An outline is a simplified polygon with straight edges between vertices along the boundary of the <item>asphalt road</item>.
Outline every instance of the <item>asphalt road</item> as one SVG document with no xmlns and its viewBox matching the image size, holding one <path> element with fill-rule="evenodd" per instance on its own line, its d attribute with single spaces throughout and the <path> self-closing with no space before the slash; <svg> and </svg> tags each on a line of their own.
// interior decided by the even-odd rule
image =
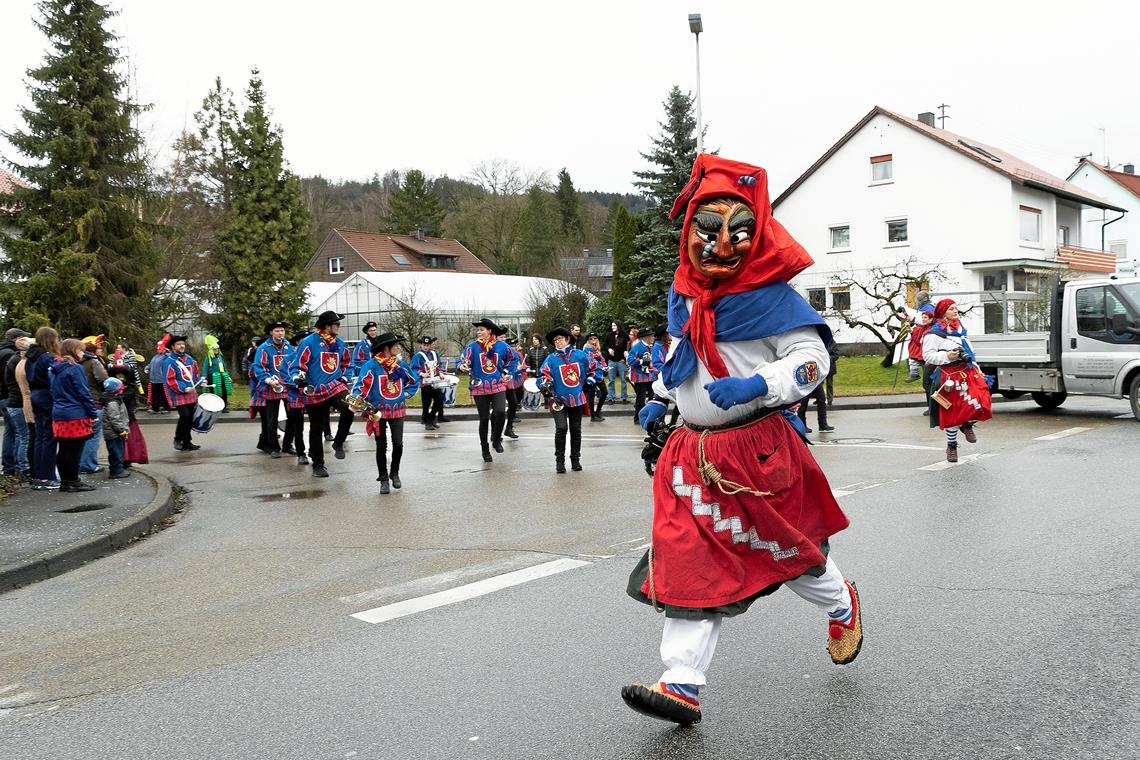
<svg viewBox="0 0 1140 760">
<path fill-rule="evenodd" d="M 639 466 L 640 435 L 627 418 L 586 425 L 585 472 L 554 476 L 549 421 L 522 423 L 520 439 L 488 466 L 479 457 L 473 422 L 454 422 L 432 436 L 409 424 L 401 494 L 377 495 L 371 441 L 353 435 L 346 461 L 328 460 L 333 477 L 318 481 L 288 458 L 275 461 L 254 452 L 255 427 L 227 424 L 201 438 L 197 454 L 166 453 L 167 426 L 147 426 L 158 470 L 189 488 L 192 505 L 175 527 L 70 573 L 0 597 L 0 758 L 641 758 L 1135 758 L 1140 687 L 1133 640 L 1140 595 L 1130 550 L 1140 537 L 1136 510 L 1140 428 L 1119 401 L 1071 399 L 1054 414 L 1020 402 L 1000 405 L 958 467 L 944 466 L 942 441 L 915 409 L 836 412 L 836 430 L 813 448 L 853 525 L 832 541 L 837 563 L 859 584 L 865 608 L 866 644 L 854 665 L 834 667 L 824 651 L 825 624 L 816 610 L 784 590 L 725 624 L 697 727 L 679 730 L 628 711 L 617 694 L 624 683 L 657 677 L 660 617 L 624 596 L 625 579 L 649 538 L 649 481 Z M 351 615 L 557 561 L 570 570 L 373 625 Z"/>
</svg>

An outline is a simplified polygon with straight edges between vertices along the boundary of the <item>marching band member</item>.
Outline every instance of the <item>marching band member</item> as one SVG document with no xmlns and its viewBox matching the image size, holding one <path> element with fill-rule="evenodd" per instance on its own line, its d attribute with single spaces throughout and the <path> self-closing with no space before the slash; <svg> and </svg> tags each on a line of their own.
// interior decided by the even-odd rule
<svg viewBox="0 0 1140 760">
<path fill-rule="evenodd" d="M 335 409 L 341 414 L 333 444 L 334 455 L 338 459 L 345 458 L 344 443 L 349 433 L 354 415 L 345 402 L 347 391 L 344 377 L 351 360 L 350 350 L 338 334 L 343 316 L 333 311 L 325 311 L 316 320 L 316 330 L 301 341 L 289 364 L 288 376 L 301 390 L 310 419 L 309 446 L 313 477 L 329 477 L 324 458 L 323 434 L 329 427 L 331 412 Z"/>
<path fill-rule="evenodd" d="M 590 411 L 591 421 L 604 421 L 605 419 L 601 412 L 607 398 L 607 388 L 605 383 L 587 384 L 586 394 Z M 607 375 L 608 367 L 597 333 L 592 332 L 587 335 L 584 349 L 603 375 Z"/>
<path fill-rule="evenodd" d="M 553 345 L 554 350 L 543 363 L 540 374 L 540 385 L 548 396 L 548 405 L 555 420 L 555 450 L 556 472 L 560 474 L 565 473 L 565 451 L 567 431 L 570 435 L 570 458 L 572 471 L 581 471 L 580 455 L 581 451 L 581 424 L 583 413 L 588 414 L 589 410 L 584 389 L 589 385 L 601 383 L 602 375 L 596 364 L 585 351 L 573 347 L 573 332 L 563 327 L 558 327 L 547 334 L 547 341 Z"/>
<path fill-rule="evenodd" d="M 391 488 L 399 490 L 402 486 L 399 476 L 399 469 L 402 457 L 404 424 L 406 413 L 406 400 L 414 396 L 418 389 L 417 373 L 400 357 L 399 345 L 405 337 L 392 333 L 386 333 L 370 340 L 370 347 L 374 357 L 360 367 L 350 395 L 364 401 L 352 403 L 372 410 L 365 413 L 368 420 L 366 431 L 376 437 L 376 461 L 381 494 L 389 494 Z M 387 457 L 388 441 L 386 427 L 391 433 L 392 454 L 390 466 Z"/>
<path fill-rule="evenodd" d="M 281 457 L 281 447 L 278 435 L 277 421 L 282 403 L 288 399 L 288 367 L 294 351 L 293 346 L 285 339 L 286 323 L 274 322 L 266 325 L 266 332 L 270 337 L 257 348 L 252 365 L 255 381 L 251 403 L 261 408 L 262 433 L 260 440 L 262 451 L 271 455 L 274 460 Z"/>
<path fill-rule="evenodd" d="M 635 390 L 634 422 L 636 423 L 641 410 L 652 397 L 652 385 L 659 373 L 659 369 L 653 365 L 653 347 L 655 343 L 655 331 L 646 328 L 640 331 L 638 340 L 632 344 L 627 356 L 630 378 Z"/>
<path fill-rule="evenodd" d="M 177 410 L 178 418 L 174 440 L 174 449 L 180 451 L 193 451 L 201 448 L 192 442 L 191 433 L 194 413 L 197 406 L 198 388 L 205 380 L 200 377 L 198 363 L 186 353 L 186 335 L 172 335 L 168 343 L 170 351 L 164 362 L 162 375 L 165 379 L 164 391 L 169 405 Z"/>
<path fill-rule="evenodd" d="M 304 434 L 304 420 L 305 400 L 300 388 L 294 383 L 291 377 L 286 377 L 287 396 L 286 401 L 286 424 L 282 449 L 282 453 L 297 456 L 297 465 L 308 465 L 309 461 L 306 455 L 306 448 Z M 290 357 L 304 338 L 309 334 L 306 330 L 293 336 L 290 342 L 293 348 L 290 352 Z"/>
<path fill-rule="evenodd" d="M 509 337 L 506 328 L 501 328 L 502 332 L 498 333 L 498 339 L 506 343 L 514 358 L 514 370 L 504 373 L 505 387 L 505 394 L 507 405 L 507 417 L 504 435 L 509 438 L 517 440 L 518 436 L 513 429 L 514 424 L 524 391 L 523 387 L 526 377 L 526 369 L 525 359 L 519 350 L 517 338 Z"/>
<path fill-rule="evenodd" d="M 988 420 L 992 415 L 991 395 L 983 374 L 977 365 L 965 328 L 960 322 L 958 309 L 953 299 L 945 298 L 936 303 L 934 314 L 936 320 L 922 338 L 923 360 L 926 365 L 932 366 L 928 404 L 930 412 L 930 427 L 942 427 L 947 440 L 946 461 L 953 463 L 958 461 L 957 436 L 960 429 L 967 442 L 976 443 L 977 437 L 974 428 L 976 422 Z"/>
<path fill-rule="evenodd" d="M 506 344 L 497 340 L 496 336 L 500 328 L 490 319 L 485 318 L 472 323 L 476 329 L 476 339 L 467 344 L 461 353 L 458 371 L 462 373 L 470 373 L 469 389 L 479 415 L 479 436 L 484 462 L 492 462 L 491 445 L 497 453 L 503 453 L 502 438 L 506 411 L 504 369 L 508 374 L 514 371 L 515 356 Z M 491 441 L 488 445 L 488 427 L 490 427 Z"/>
<path fill-rule="evenodd" d="M 357 374 L 360 368 L 371 359 L 370 341 L 378 335 L 378 324 L 373 321 L 368 321 L 363 328 L 363 333 L 364 337 L 357 343 L 352 352 L 352 358 L 350 368 L 350 372 L 346 374 L 346 380 L 351 381 Z"/>
<path fill-rule="evenodd" d="M 861 606 L 855 586 L 844 578 L 829 551 L 829 538 L 849 525 L 824 475 L 801 436 L 781 411 L 822 383 L 829 365 L 826 322 L 786 282 L 812 264 L 811 256 L 772 218 L 764 169 L 702 153 L 670 216 L 684 215 L 679 260 L 668 302 L 669 330 L 676 340 L 654 390 L 663 400 L 652 400 L 640 413 L 646 429 L 666 414 L 664 399 L 675 401 L 686 424 L 672 431 L 658 459 L 653 482 L 654 515 L 651 548 L 630 576 L 629 595 L 666 613 L 659 651 L 666 670 L 655 682 L 624 687 L 621 696 L 633 710 L 686 725 L 702 719 L 698 695 L 715 652 L 723 617 L 739 614 L 783 584 L 819 609 L 827 627 L 827 650 L 834 664 L 846 664 L 856 659 L 863 641 Z"/>
<path fill-rule="evenodd" d="M 443 410 L 444 393 L 440 384 L 444 379 L 439 354 L 434 348 L 436 338 L 425 334 L 419 338 L 419 350 L 413 357 L 410 364 L 412 371 L 416 373 L 421 388 L 422 424 L 429 430 L 438 429 Z"/>
</svg>

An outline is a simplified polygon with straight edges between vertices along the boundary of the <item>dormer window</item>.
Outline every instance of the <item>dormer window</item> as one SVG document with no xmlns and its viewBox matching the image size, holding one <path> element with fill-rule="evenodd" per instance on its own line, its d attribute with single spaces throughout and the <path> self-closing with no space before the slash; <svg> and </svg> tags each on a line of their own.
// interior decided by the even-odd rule
<svg viewBox="0 0 1140 760">
<path fill-rule="evenodd" d="M 886 182 L 893 178 L 893 154 L 885 154 L 870 158 L 873 182 Z"/>
</svg>

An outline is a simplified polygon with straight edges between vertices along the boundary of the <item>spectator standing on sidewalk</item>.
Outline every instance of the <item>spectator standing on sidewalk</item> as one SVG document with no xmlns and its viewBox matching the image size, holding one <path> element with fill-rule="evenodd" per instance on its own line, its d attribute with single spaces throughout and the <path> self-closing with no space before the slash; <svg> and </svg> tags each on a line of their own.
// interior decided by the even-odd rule
<svg viewBox="0 0 1140 760">
<path fill-rule="evenodd" d="M 84 337 L 84 352 L 81 360 L 93 400 L 100 411 L 93 421 L 93 435 L 85 441 L 80 462 L 80 472 L 87 474 L 101 472 L 103 468 L 98 463 L 99 446 L 102 438 L 102 420 L 101 403 L 104 382 L 108 377 L 103 357 L 105 339 L 103 335 Z"/>
<path fill-rule="evenodd" d="M 837 372 L 837 366 L 840 355 L 838 347 L 833 339 L 828 345 L 827 348 L 830 360 L 829 368 L 825 380 L 826 405 L 829 409 L 833 406 L 834 394 L 833 380 Z"/>
<path fill-rule="evenodd" d="M 58 333 L 52 327 L 42 326 L 35 332 L 35 344 L 27 350 L 25 371 L 29 387 L 33 414 L 35 440 L 32 465 L 33 490 L 54 490 L 60 487 L 56 475 L 57 442 L 53 434 L 52 400 L 51 379 L 48 369 L 55 363 L 60 347 Z"/>
<path fill-rule="evenodd" d="M 539 370 L 549 353 L 544 345 L 540 336 L 534 333 L 531 339 L 531 347 L 526 351 L 525 357 L 527 368 L 527 374 L 532 377 L 537 377 Z"/>
<path fill-rule="evenodd" d="M 0 344 L 0 416 L 3 420 L 2 459 L 2 471 L 4 476 L 14 476 L 18 474 L 16 455 L 18 443 L 17 426 L 9 412 L 9 398 L 11 390 L 7 384 L 7 373 L 5 369 L 12 358 L 18 355 L 15 341 L 29 334 L 15 327 L 7 330 Z"/>
<path fill-rule="evenodd" d="M 82 492 L 94 490 L 94 487 L 79 479 L 80 460 L 85 443 L 93 435 L 94 423 L 100 411 L 92 396 L 85 369 L 81 365 L 85 352 L 85 344 L 81 340 L 70 338 L 63 341 L 59 350 L 59 358 L 52 363 L 49 369 L 52 405 L 52 432 L 58 443 L 58 454 L 57 463 L 60 475 L 60 492 Z"/>
<path fill-rule="evenodd" d="M 9 412 L 16 427 L 18 439 L 17 457 L 17 469 L 22 478 L 30 480 L 33 455 L 34 419 L 31 404 L 31 395 L 26 375 L 26 353 L 35 342 L 29 337 L 22 337 L 15 340 L 18 353 L 11 358 L 4 370 L 7 383 L 10 391 L 9 398 Z"/>
<path fill-rule="evenodd" d="M 108 453 L 108 480 L 128 477 L 125 467 L 125 445 L 130 433 L 130 422 L 124 397 L 124 384 L 119 378 L 111 377 L 104 382 L 104 392 L 102 398 L 104 425 L 103 433 Z"/>
<path fill-rule="evenodd" d="M 621 322 L 616 320 L 611 323 L 611 329 L 606 335 L 602 343 L 603 356 L 607 364 L 607 370 L 606 374 L 608 389 L 608 396 L 612 403 L 628 403 L 629 397 L 629 387 L 626 376 L 628 369 L 625 359 L 629 344 L 627 335 Z M 620 398 L 617 392 L 617 385 L 620 380 L 621 389 Z"/>
<path fill-rule="evenodd" d="M 171 336 L 167 332 L 156 345 L 155 355 L 149 363 L 146 371 L 149 379 L 150 413 L 158 413 L 167 414 L 171 409 L 165 393 L 165 362 L 168 352 L 168 344 Z"/>
</svg>

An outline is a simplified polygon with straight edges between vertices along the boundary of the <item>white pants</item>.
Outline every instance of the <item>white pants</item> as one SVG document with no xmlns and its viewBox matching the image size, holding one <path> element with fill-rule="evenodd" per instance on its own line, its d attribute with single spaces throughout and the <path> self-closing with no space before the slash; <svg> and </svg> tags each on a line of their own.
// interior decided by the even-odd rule
<svg viewBox="0 0 1140 760">
<path fill-rule="evenodd" d="M 661 657 L 666 669 L 659 680 L 663 682 L 688 684 L 702 686 L 707 683 L 706 674 L 717 646 L 722 616 L 696 620 L 666 618 L 660 648 Z M 828 557 L 824 574 L 818 578 L 806 575 L 784 582 L 785 586 L 801 597 L 829 613 L 852 607 L 851 596 L 842 575 L 833 560 Z"/>
</svg>

